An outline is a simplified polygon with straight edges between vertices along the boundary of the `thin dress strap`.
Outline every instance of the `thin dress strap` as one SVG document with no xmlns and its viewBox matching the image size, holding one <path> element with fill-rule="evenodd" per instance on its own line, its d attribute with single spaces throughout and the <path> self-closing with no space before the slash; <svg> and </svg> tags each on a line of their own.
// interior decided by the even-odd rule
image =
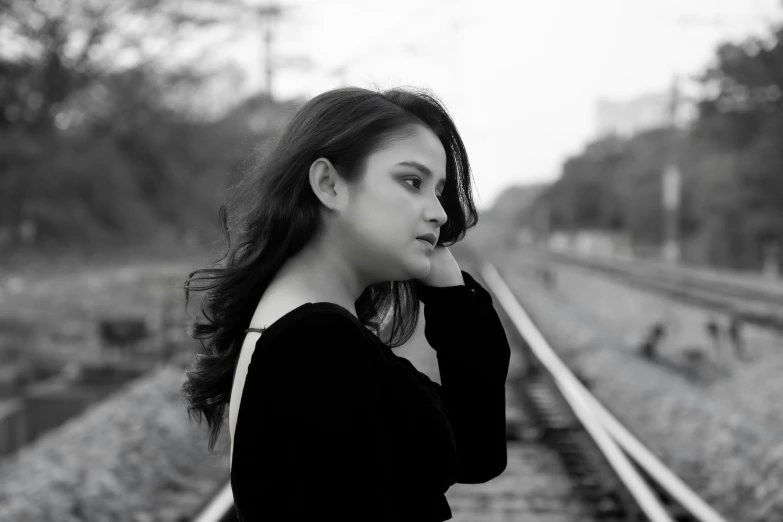
<svg viewBox="0 0 783 522">
<path fill-rule="evenodd" d="M 244 333 L 253 332 L 264 333 L 265 328 L 260 329 L 254 328 L 248 328 L 244 330 Z"/>
<path fill-rule="evenodd" d="M 263 334 L 265 329 L 266 328 L 260 329 L 252 328 L 248 328 L 244 330 L 244 333 L 247 333 L 253 331 L 253 332 L 257 332 Z M 237 367 L 239 367 L 235 365 L 234 372 L 234 376 L 235 378 Z"/>
</svg>

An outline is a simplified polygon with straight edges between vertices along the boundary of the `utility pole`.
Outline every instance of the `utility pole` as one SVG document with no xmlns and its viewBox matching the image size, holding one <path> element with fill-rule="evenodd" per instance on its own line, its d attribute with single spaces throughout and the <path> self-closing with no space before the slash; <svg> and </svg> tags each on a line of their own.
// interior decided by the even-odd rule
<svg viewBox="0 0 783 522">
<path fill-rule="evenodd" d="M 670 136 L 668 144 L 667 161 L 662 174 L 662 199 L 664 214 L 664 242 L 662 254 L 665 261 L 672 263 L 679 263 L 681 259 L 681 192 L 682 180 L 681 172 L 677 164 L 678 137 L 677 132 L 677 112 L 682 98 L 679 87 L 679 78 L 675 75 L 672 83 L 669 119 Z M 721 27 L 729 25 L 729 19 L 720 16 L 711 18 L 696 16 L 681 17 L 672 21 L 681 27 L 690 26 L 703 26 Z M 766 21 L 763 17 L 751 16 L 748 20 Z M 742 22 L 734 17 L 733 22 Z"/>
<path fill-rule="evenodd" d="M 664 215 L 664 234 L 663 257 L 666 262 L 677 263 L 681 260 L 680 215 L 681 193 L 681 174 L 677 164 L 677 112 L 680 96 L 677 77 L 675 75 L 671 91 L 669 122 L 670 135 L 668 143 L 667 161 L 662 174 L 662 200 Z"/>
<path fill-rule="evenodd" d="M 279 4 L 273 3 L 257 7 L 256 13 L 261 21 L 263 33 L 264 63 L 265 91 L 270 101 L 273 101 L 273 82 L 275 71 L 275 62 L 273 56 L 272 46 L 273 42 L 273 24 L 280 17 L 282 10 Z"/>
</svg>

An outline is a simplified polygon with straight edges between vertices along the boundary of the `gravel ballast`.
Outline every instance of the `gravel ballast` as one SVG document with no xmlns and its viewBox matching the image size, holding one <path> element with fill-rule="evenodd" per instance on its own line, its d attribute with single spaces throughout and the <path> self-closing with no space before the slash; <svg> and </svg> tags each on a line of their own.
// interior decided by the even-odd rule
<svg viewBox="0 0 783 522">
<path fill-rule="evenodd" d="M 111 521 L 116 522 L 176 522 L 194 513 L 228 478 L 228 429 L 224 429 L 213 453 L 207 452 L 207 426 L 189 422 L 184 404 L 177 395 L 184 378 L 183 368 L 173 365 L 164 365 L 131 383 L 125 388 L 0 462 L 0 521 L 31 522 Z"/>
</svg>

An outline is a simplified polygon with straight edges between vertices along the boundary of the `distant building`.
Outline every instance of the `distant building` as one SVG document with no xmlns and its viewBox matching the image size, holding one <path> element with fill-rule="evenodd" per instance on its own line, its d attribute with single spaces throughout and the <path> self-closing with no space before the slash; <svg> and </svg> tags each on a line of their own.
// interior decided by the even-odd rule
<svg viewBox="0 0 783 522">
<path fill-rule="evenodd" d="M 598 101 L 595 113 L 597 138 L 603 138 L 609 136 L 627 137 L 650 129 L 664 127 L 669 125 L 671 116 L 672 92 L 651 93 L 626 101 L 616 101 L 603 99 Z"/>
</svg>

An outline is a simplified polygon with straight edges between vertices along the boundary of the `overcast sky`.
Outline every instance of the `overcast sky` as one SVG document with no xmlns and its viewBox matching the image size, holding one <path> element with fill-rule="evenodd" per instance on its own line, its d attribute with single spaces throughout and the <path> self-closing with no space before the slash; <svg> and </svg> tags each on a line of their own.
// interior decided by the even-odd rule
<svg viewBox="0 0 783 522">
<path fill-rule="evenodd" d="M 769 24 L 783 19 L 781 0 L 482 0 L 394 0 L 283 0 L 282 5 L 290 8 L 276 26 L 275 51 L 279 57 L 307 57 L 317 65 L 310 69 L 283 68 L 276 74 L 274 92 L 278 98 L 309 96 L 340 85 L 341 79 L 334 69 L 345 68 L 344 80 L 349 84 L 368 87 L 377 86 L 413 85 L 431 88 L 448 106 L 464 139 L 473 165 L 478 207 L 487 207 L 509 185 L 555 179 L 566 156 L 577 153 L 595 133 L 595 106 L 598 98 L 625 99 L 670 88 L 674 74 L 687 76 L 705 69 L 719 42 L 768 33 Z M 247 73 L 246 90 L 262 88 L 263 47 L 260 34 L 238 35 L 229 54 Z"/>
</svg>

